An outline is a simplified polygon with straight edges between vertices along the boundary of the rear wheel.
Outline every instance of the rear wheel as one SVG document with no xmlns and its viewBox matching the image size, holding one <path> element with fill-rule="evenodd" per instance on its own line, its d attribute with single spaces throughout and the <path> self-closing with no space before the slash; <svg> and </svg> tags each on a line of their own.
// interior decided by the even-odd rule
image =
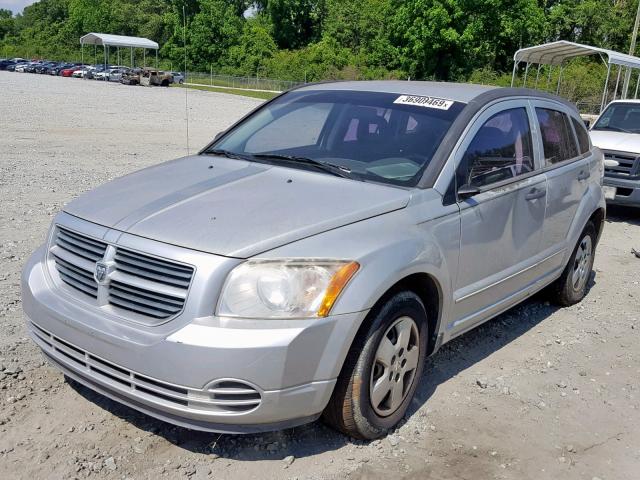
<svg viewBox="0 0 640 480">
<path fill-rule="evenodd" d="M 586 226 L 582 233 L 570 259 L 561 276 L 551 287 L 550 291 L 554 302 L 562 306 L 569 306 L 578 303 L 585 297 L 593 266 L 596 242 L 596 229 L 591 221 Z"/>
<path fill-rule="evenodd" d="M 373 439 L 384 435 L 395 426 L 404 415 L 412 399 L 423 369 L 427 346 L 428 328 L 426 310 L 420 298 L 414 292 L 404 291 L 394 295 L 382 305 L 372 311 L 367 321 L 369 326 L 355 340 L 348 355 L 331 399 L 324 413 L 325 421 L 342 432 L 356 438 Z"/>
</svg>

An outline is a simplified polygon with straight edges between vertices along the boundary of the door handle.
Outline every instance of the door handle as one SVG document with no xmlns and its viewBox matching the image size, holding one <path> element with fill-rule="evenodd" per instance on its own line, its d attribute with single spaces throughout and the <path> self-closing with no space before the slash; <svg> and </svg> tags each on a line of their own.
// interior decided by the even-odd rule
<svg viewBox="0 0 640 480">
<path fill-rule="evenodd" d="M 537 188 L 533 187 L 525 196 L 526 201 L 531 201 L 545 196 L 546 194 L 546 189 Z"/>
<path fill-rule="evenodd" d="M 583 170 L 581 171 L 580 171 L 577 177 L 578 180 L 581 181 L 588 179 L 590 176 L 590 172 L 587 170 Z"/>
</svg>

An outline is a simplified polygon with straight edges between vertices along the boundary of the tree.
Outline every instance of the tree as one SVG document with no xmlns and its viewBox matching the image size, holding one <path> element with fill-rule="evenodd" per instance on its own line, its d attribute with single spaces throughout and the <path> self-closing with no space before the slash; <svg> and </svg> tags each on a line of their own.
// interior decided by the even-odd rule
<svg viewBox="0 0 640 480">
<path fill-rule="evenodd" d="M 15 33 L 15 19 L 14 19 L 11 11 L 6 9 L 0 9 L 0 41 L 4 40 L 6 36 Z"/>
<path fill-rule="evenodd" d="M 269 0 L 266 6 L 266 10 L 274 26 L 274 38 L 280 48 L 293 49 L 302 47 L 320 38 L 322 24 L 325 14 L 325 0 Z"/>
</svg>

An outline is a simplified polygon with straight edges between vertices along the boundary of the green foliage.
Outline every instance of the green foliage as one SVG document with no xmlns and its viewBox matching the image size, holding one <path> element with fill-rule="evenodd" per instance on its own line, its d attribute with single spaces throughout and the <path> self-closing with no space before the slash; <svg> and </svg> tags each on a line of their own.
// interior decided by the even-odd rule
<svg viewBox="0 0 640 480">
<path fill-rule="evenodd" d="M 161 63 L 174 69 L 208 72 L 212 70 L 233 75 L 271 77 L 294 81 L 336 79 L 406 78 L 470 81 L 500 85 L 509 85 L 513 52 L 523 46 L 561 38 L 627 52 L 638 0 L 108 0 L 40 0 L 15 17 L 5 10 L 0 10 L 0 51 L 2 55 L 76 60 L 80 58 L 79 37 L 91 31 L 148 37 L 160 43 Z M 574 101 L 597 103 L 606 73 L 599 59 L 572 61 L 566 68 L 563 94 Z M 554 92 L 558 72 L 542 69 L 540 75 Z M 94 50 L 85 48 L 85 58 L 93 61 Z M 141 64 L 141 52 L 137 52 L 136 64 Z M 183 10 L 186 14 L 187 30 L 185 35 Z M 187 43 L 186 66 L 183 34 Z"/>
<path fill-rule="evenodd" d="M 269 0 L 266 7 L 266 10 L 273 23 L 274 27 L 273 34 L 277 44 L 282 48 L 298 48 L 318 39 L 320 35 L 322 21 L 325 14 L 325 4 L 324 0 Z"/>
</svg>

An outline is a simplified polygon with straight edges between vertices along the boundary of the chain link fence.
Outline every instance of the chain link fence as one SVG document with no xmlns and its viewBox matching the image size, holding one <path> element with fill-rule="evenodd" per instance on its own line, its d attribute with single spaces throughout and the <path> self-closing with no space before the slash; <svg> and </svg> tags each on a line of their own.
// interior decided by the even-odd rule
<svg viewBox="0 0 640 480">
<path fill-rule="evenodd" d="M 213 73 L 193 72 L 187 72 L 185 80 L 185 84 L 190 85 L 200 85 L 223 88 L 238 89 L 272 92 L 281 92 L 292 88 L 303 83 L 301 82 L 264 78 L 257 76 L 248 77 L 227 75 Z"/>
</svg>

